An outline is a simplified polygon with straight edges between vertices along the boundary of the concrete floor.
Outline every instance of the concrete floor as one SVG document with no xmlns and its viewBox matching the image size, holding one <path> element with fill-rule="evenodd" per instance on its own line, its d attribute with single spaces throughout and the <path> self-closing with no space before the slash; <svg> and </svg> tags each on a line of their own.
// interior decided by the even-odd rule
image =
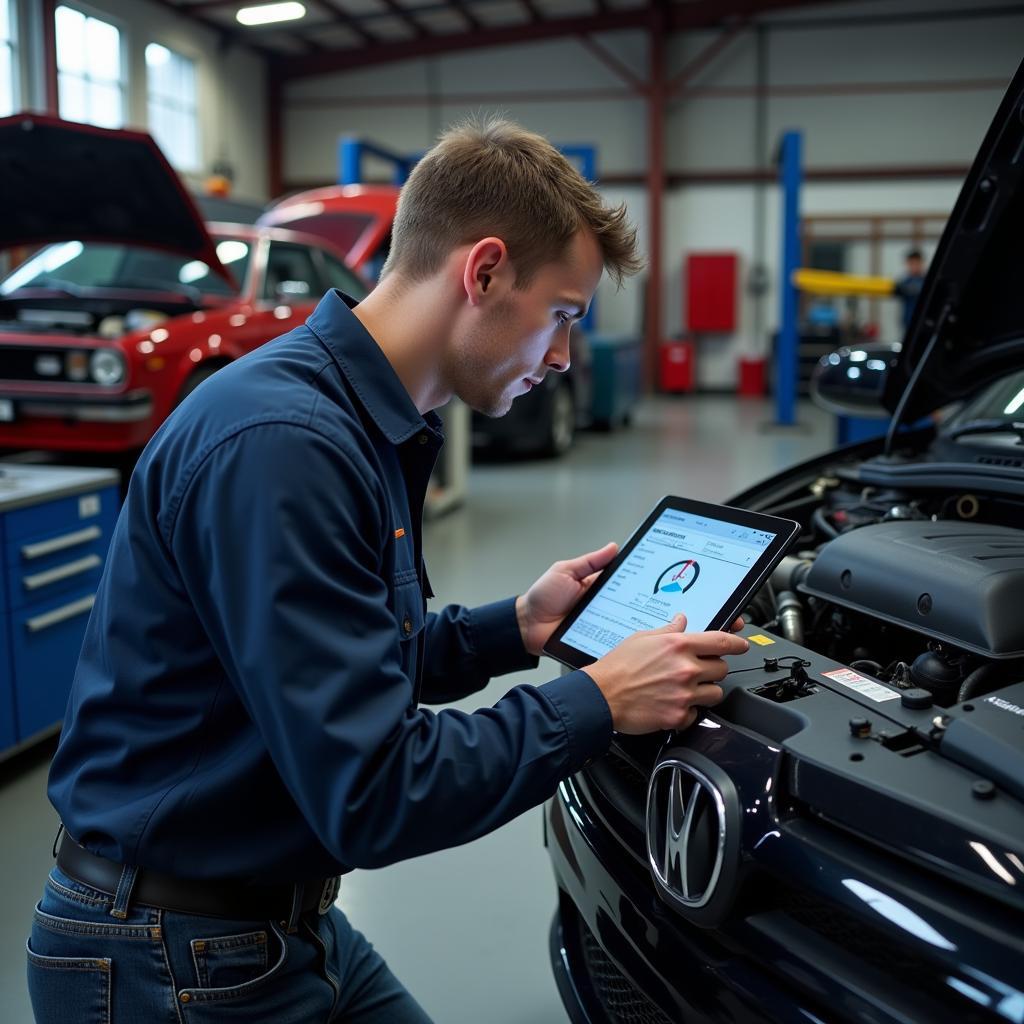
<svg viewBox="0 0 1024 1024">
<path fill-rule="evenodd" d="M 612 434 L 584 434 L 568 457 L 556 462 L 529 461 L 474 466 L 466 506 L 429 525 L 425 545 L 437 607 L 454 600 L 471 605 L 522 591 L 554 560 L 579 554 L 625 536 L 665 493 L 722 501 L 776 470 L 834 445 L 833 419 L 812 407 L 800 408 L 801 427 L 782 431 L 767 427 L 773 412 L 768 402 L 705 397 L 651 399 L 639 409 L 632 427 Z M 438 1024 L 559 1024 L 566 1020 L 548 965 L 547 935 L 555 902 L 555 887 L 541 839 L 541 810 L 536 808 L 497 832 L 470 845 L 376 871 L 360 872 L 345 877 L 339 902 L 355 925 L 365 932 Z M 24 945 L 33 906 L 48 869 L 57 820 L 44 795 L 49 751 L 42 749 L 0 768 L 0 1016 L 6 1024 L 31 1024 L 24 978 Z M 494 702 L 518 682 L 541 683 L 558 674 L 554 663 L 543 661 L 537 670 L 500 679 L 461 707 L 468 710 Z"/>
</svg>

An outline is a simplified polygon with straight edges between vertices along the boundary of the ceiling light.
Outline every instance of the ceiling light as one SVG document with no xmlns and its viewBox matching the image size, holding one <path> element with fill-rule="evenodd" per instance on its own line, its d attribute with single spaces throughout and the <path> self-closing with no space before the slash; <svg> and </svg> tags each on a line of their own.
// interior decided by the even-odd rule
<svg viewBox="0 0 1024 1024">
<path fill-rule="evenodd" d="M 247 26 L 254 26 L 301 19 L 305 16 L 306 10 L 303 4 L 298 2 L 282 2 L 242 8 L 236 14 L 237 22 Z"/>
</svg>

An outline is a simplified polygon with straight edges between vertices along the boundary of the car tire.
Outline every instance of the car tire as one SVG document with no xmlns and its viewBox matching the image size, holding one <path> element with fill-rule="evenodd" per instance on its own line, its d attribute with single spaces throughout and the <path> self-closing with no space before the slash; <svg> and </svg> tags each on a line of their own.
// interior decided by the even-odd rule
<svg viewBox="0 0 1024 1024">
<path fill-rule="evenodd" d="M 552 394 L 547 429 L 547 436 L 543 450 L 545 454 L 551 457 L 559 457 L 565 454 L 572 446 L 575 437 L 576 409 L 574 394 L 570 386 L 562 383 Z"/>
<path fill-rule="evenodd" d="M 187 378 L 175 403 L 175 406 L 180 405 L 200 384 L 226 365 L 222 363 L 211 365 L 205 365 L 197 369 Z"/>
</svg>

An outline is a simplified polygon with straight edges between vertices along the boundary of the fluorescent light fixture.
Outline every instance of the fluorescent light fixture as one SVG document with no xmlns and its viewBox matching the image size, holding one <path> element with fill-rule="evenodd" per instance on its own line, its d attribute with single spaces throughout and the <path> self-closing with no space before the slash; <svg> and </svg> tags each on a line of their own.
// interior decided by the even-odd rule
<svg viewBox="0 0 1024 1024">
<path fill-rule="evenodd" d="M 302 3 L 296 2 L 281 2 L 242 8 L 236 14 L 237 22 L 247 26 L 253 26 L 270 24 L 301 19 L 306 15 L 306 9 Z"/>
</svg>

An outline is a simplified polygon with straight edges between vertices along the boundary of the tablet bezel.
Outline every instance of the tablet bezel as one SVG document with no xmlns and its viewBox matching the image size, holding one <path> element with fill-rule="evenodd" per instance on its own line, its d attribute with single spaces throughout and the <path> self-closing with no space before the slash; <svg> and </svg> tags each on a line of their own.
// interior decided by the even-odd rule
<svg viewBox="0 0 1024 1024">
<path fill-rule="evenodd" d="M 543 648 L 544 654 L 574 669 L 585 668 L 599 659 L 563 642 L 562 638 L 654 524 L 665 510 L 675 510 L 722 522 L 772 533 L 775 537 L 730 595 L 717 617 L 707 626 L 708 630 L 725 629 L 737 618 L 753 594 L 770 575 L 800 532 L 800 524 L 792 520 L 724 505 L 720 505 L 670 495 L 663 498 L 630 536 L 613 560 L 555 630 Z"/>
</svg>

